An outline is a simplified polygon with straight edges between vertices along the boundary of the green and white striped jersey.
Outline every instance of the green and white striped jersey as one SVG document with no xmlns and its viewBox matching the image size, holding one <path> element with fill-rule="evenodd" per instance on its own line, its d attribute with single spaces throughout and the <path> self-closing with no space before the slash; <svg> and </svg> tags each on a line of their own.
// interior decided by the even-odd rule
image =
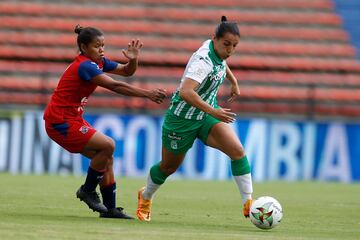
<svg viewBox="0 0 360 240">
<path fill-rule="evenodd" d="M 216 106 L 216 97 L 220 85 L 226 77 L 226 61 L 219 58 L 215 53 L 212 40 L 206 40 L 203 44 L 191 57 L 185 69 L 181 82 L 186 78 L 189 78 L 196 81 L 200 84 L 196 90 L 195 90 L 201 98 L 212 106 Z M 171 113 L 182 118 L 196 120 L 202 120 L 206 113 L 198 109 L 185 102 L 179 95 L 179 87 L 172 97 L 170 106 L 168 110 Z"/>
</svg>

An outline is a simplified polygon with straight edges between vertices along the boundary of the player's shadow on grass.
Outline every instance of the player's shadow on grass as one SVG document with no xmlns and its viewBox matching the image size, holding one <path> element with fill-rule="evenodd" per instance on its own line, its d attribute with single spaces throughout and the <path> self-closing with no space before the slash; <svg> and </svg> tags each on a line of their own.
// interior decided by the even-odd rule
<svg viewBox="0 0 360 240">
<path fill-rule="evenodd" d="M 256 227 L 251 223 L 245 226 L 244 225 L 236 224 L 236 222 L 229 224 L 224 225 L 212 222 L 198 221 L 200 222 L 190 222 L 184 223 L 180 221 L 182 220 L 176 221 L 170 221 L 168 219 L 164 220 L 159 220 L 161 221 L 153 220 L 149 225 L 154 224 L 161 225 L 161 227 L 166 227 L 166 225 L 168 225 L 170 229 L 174 227 L 175 226 L 186 229 L 196 228 L 199 229 L 211 229 L 211 232 L 216 233 L 216 232 L 221 233 L 226 232 L 230 234 L 246 233 L 250 233 L 248 232 L 259 234 L 261 237 L 263 234 L 267 234 L 265 236 L 269 236 L 268 234 L 271 234 L 277 232 L 272 230 L 273 231 L 262 230 Z M 145 224 L 149 224 L 150 223 L 143 223 Z M 238 220 L 241 221 L 243 220 Z M 142 223 L 144 222 L 139 222 Z"/>
<path fill-rule="evenodd" d="M 224 229 L 232 231 L 246 230 L 247 231 L 255 227 L 251 225 L 247 226 L 243 226 L 239 224 L 236 224 L 236 222 L 229 224 L 228 223 L 225 225 L 214 222 L 199 221 L 183 222 L 182 222 L 180 218 L 178 221 L 175 221 L 167 219 L 162 219 L 164 220 L 154 220 L 153 222 L 159 223 L 163 226 L 169 225 L 169 227 L 171 227 L 175 225 L 177 226 L 192 227 L 206 228 L 214 230 L 222 230 Z"/>
<path fill-rule="evenodd" d="M 91 219 L 98 220 L 99 220 L 99 215 L 94 213 L 94 215 L 92 216 L 77 215 L 65 214 L 62 215 L 58 214 L 49 214 L 43 213 L 45 214 L 37 213 L 39 214 L 33 213 L 27 213 L 22 212 L 21 214 L 19 213 L 9 213 L 8 216 L 20 217 L 24 219 L 25 218 L 27 218 L 31 220 L 35 220 L 37 219 L 41 220 L 58 221 L 64 220 L 69 221 L 69 220 L 74 221 L 84 221 L 84 219 L 89 220 L 93 220 Z"/>
</svg>

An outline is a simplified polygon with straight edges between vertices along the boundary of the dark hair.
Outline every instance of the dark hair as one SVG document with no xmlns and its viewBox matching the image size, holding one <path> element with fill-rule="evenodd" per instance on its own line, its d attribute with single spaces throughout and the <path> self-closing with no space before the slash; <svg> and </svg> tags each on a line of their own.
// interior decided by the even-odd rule
<svg viewBox="0 0 360 240">
<path fill-rule="evenodd" d="M 82 52 L 81 48 L 81 44 L 83 44 L 88 45 L 95 37 L 104 35 L 103 32 L 95 28 L 91 27 L 81 27 L 79 24 L 75 26 L 74 32 L 78 34 L 77 40 L 77 44 L 80 51 L 81 52 Z"/>
<path fill-rule="evenodd" d="M 221 22 L 217 27 L 215 31 L 215 37 L 217 38 L 221 38 L 228 32 L 232 34 L 237 35 L 240 37 L 240 32 L 236 22 L 231 22 L 227 21 L 226 15 L 221 17 Z"/>
</svg>

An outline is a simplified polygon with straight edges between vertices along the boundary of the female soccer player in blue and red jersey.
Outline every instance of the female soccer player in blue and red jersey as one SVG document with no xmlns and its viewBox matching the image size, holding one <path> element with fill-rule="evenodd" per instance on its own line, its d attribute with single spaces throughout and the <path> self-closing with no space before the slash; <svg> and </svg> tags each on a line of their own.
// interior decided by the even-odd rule
<svg viewBox="0 0 360 240">
<path fill-rule="evenodd" d="M 90 27 L 83 28 L 77 25 L 74 32 L 78 34 L 77 41 L 80 53 L 64 72 L 59 82 L 45 111 L 44 116 L 46 131 L 51 139 L 70 152 L 75 153 L 80 153 L 91 160 L 86 179 L 84 184 L 80 187 L 76 193 L 77 198 L 86 203 L 91 209 L 100 213 L 100 217 L 133 219 L 125 213 L 121 207 L 116 208 L 116 184 L 113 171 L 113 154 L 115 146 L 114 141 L 109 137 L 97 131 L 83 119 L 83 112 L 89 96 L 93 93 L 97 86 L 103 87 L 120 94 L 130 96 L 143 97 L 148 98 L 157 103 L 161 103 L 166 96 L 165 89 L 159 89 L 147 90 L 135 87 L 124 82 L 115 80 L 104 73 L 107 72 L 123 76 L 131 76 L 136 71 L 138 64 L 138 57 L 142 44 L 139 40 L 132 40 L 128 45 L 127 50 L 123 50 L 124 56 L 128 59 L 128 63 L 123 65 L 112 61 L 104 57 L 104 35 L 100 30 Z M 97 185 L 100 185 L 100 189 L 103 201 L 102 203 L 96 190 Z"/>
</svg>

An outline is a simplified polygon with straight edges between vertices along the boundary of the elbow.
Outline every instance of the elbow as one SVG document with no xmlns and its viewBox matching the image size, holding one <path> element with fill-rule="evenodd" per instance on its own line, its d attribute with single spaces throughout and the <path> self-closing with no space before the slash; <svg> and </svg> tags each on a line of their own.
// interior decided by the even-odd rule
<svg viewBox="0 0 360 240">
<path fill-rule="evenodd" d="M 134 70 L 126 70 L 126 75 L 127 77 L 132 76 L 133 76 L 136 71 L 136 69 L 132 69 Z"/>
<path fill-rule="evenodd" d="M 131 71 L 127 69 L 125 69 L 125 71 L 123 72 L 125 72 L 124 76 L 126 77 L 130 77 L 130 76 L 134 75 L 135 71 L 136 70 Z"/>
<path fill-rule="evenodd" d="M 135 71 L 136 73 L 137 67 L 137 60 L 130 60 L 128 64 L 126 65 L 125 66 L 124 71 L 127 77 L 130 76 L 134 75 Z"/>
<path fill-rule="evenodd" d="M 189 95 L 188 91 L 182 88 L 180 88 L 179 93 L 179 95 L 183 100 L 187 102 L 187 100 L 189 96 Z"/>
</svg>

